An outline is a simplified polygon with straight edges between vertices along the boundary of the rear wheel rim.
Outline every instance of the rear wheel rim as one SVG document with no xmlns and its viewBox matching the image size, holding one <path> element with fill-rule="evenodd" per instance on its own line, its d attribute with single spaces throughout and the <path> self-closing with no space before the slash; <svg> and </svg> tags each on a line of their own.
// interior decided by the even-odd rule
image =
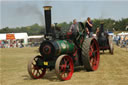
<svg viewBox="0 0 128 85">
<path fill-rule="evenodd" d="M 89 51 L 89 55 L 90 65 L 93 70 L 97 70 L 99 63 L 99 48 L 97 42 L 94 40 L 93 39 L 90 45 Z"/>
<path fill-rule="evenodd" d="M 58 59 L 58 61 L 56 63 L 56 73 L 59 79 L 62 80 L 69 80 L 72 76 L 74 71 L 73 62 L 71 58 L 69 57 L 71 56 L 65 55 L 63 56 L 59 56 L 62 58 Z"/>
<path fill-rule="evenodd" d="M 32 58 L 30 62 L 29 60 L 28 68 L 28 72 L 33 79 L 37 79 L 42 78 L 45 74 L 46 73 L 46 69 L 44 68 L 42 68 L 36 65 L 38 64 L 36 63 L 39 57 L 40 59 L 40 56 L 35 56 L 37 57 Z"/>
</svg>

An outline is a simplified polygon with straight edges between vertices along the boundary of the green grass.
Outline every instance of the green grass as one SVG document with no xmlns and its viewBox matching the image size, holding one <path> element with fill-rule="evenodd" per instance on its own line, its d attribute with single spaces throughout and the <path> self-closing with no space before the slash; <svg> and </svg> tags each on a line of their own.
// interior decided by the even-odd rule
<svg viewBox="0 0 128 85">
<path fill-rule="evenodd" d="M 1 85 L 128 85 L 128 50 L 127 53 L 125 49 L 118 48 L 120 47 L 115 46 L 115 48 L 114 55 L 110 55 L 107 50 L 105 53 L 106 54 L 102 54 L 100 60 L 100 65 L 98 70 L 94 72 L 87 72 L 82 68 L 77 68 L 77 71 L 75 71 L 70 81 L 59 81 L 56 76 L 54 70 L 51 72 L 47 72 L 47 73 L 44 77 L 44 78 L 36 80 L 32 80 L 28 74 L 27 69 L 27 64 L 31 57 L 38 55 L 40 54 L 37 52 L 38 48 L 8 48 L 0 49 L 0 73 Z"/>
</svg>

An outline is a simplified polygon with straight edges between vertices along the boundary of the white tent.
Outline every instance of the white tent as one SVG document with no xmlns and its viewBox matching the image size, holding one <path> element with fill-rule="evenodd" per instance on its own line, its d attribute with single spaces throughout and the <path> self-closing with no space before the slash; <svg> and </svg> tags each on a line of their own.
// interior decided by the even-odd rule
<svg viewBox="0 0 128 85">
<path fill-rule="evenodd" d="M 127 33 L 122 32 L 122 33 L 117 34 L 119 35 L 128 35 L 128 33 Z"/>
<path fill-rule="evenodd" d="M 6 40 L 6 34 L 0 34 L 0 40 Z"/>
<path fill-rule="evenodd" d="M 114 36 L 114 33 L 108 33 L 108 35 L 110 35 Z"/>
<path fill-rule="evenodd" d="M 39 35 L 37 36 L 28 36 L 28 39 L 33 38 L 43 38 L 45 36 L 43 35 Z"/>
<path fill-rule="evenodd" d="M 28 34 L 26 33 L 6 33 L 4 34 L 0 34 L 0 40 L 6 40 L 6 34 L 14 34 L 16 40 L 17 39 L 23 39 L 24 40 L 24 44 L 27 44 L 28 42 L 27 37 L 28 39 Z"/>
</svg>

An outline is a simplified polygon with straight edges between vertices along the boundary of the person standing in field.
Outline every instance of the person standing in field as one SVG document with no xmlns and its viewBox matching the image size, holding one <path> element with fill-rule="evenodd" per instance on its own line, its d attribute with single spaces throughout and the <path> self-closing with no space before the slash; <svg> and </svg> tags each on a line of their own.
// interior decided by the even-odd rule
<svg viewBox="0 0 128 85">
<path fill-rule="evenodd" d="M 85 30 L 86 30 L 88 35 L 90 36 L 88 37 L 92 37 L 93 35 L 93 28 L 92 30 L 93 25 L 90 17 L 88 17 L 85 23 Z"/>
</svg>

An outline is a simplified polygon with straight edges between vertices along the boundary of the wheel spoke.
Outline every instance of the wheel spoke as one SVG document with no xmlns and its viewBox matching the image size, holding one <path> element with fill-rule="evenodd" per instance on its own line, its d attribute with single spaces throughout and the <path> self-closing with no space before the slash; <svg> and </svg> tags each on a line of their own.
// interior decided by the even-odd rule
<svg viewBox="0 0 128 85">
<path fill-rule="evenodd" d="M 38 71 L 37 69 L 37 73 L 40 75 L 39 69 Z"/>
<path fill-rule="evenodd" d="M 62 65 L 60 65 L 60 70 L 61 72 L 64 68 L 64 66 Z"/>
<path fill-rule="evenodd" d="M 89 56 L 91 57 L 94 50 L 93 46 L 94 48 L 94 43 L 92 43 L 92 45 L 90 47 Z"/>
<path fill-rule="evenodd" d="M 99 51 L 97 50 L 92 51 L 95 53 L 96 53 Z"/>
<path fill-rule="evenodd" d="M 37 72 L 37 70 L 35 70 L 33 74 L 35 76 Z"/>
<path fill-rule="evenodd" d="M 64 58 L 65 66 L 67 63 L 67 62 L 66 58 Z"/>
<path fill-rule="evenodd" d="M 35 72 L 35 68 L 33 71 L 33 75 Z"/>
<path fill-rule="evenodd" d="M 63 76 L 65 72 L 65 71 L 61 73 L 61 76 Z"/>
<path fill-rule="evenodd" d="M 35 69 L 35 67 L 36 66 L 32 65 L 32 69 Z"/>
<path fill-rule="evenodd" d="M 93 58 L 92 65 L 93 67 L 95 64 L 94 60 Z"/>
<path fill-rule="evenodd" d="M 66 72 L 67 74 L 71 72 L 71 69 L 66 69 Z"/>
<path fill-rule="evenodd" d="M 38 78 L 38 71 L 37 69 L 36 75 Z"/>
<path fill-rule="evenodd" d="M 67 73 L 64 73 L 64 78 L 67 76 L 65 74 Z"/>
<path fill-rule="evenodd" d="M 93 64 L 93 58 L 91 58 L 90 61 L 91 67 Z"/>
<path fill-rule="evenodd" d="M 35 65 L 33 62 L 32 65 Z"/>
<path fill-rule="evenodd" d="M 36 62 L 38 58 L 34 58 L 34 59 Z"/>
<path fill-rule="evenodd" d="M 93 66 L 96 66 L 96 60 L 94 58 L 93 62 Z"/>
<path fill-rule="evenodd" d="M 89 54 L 90 58 L 92 55 L 92 51 L 90 49 Z"/>
</svg>

